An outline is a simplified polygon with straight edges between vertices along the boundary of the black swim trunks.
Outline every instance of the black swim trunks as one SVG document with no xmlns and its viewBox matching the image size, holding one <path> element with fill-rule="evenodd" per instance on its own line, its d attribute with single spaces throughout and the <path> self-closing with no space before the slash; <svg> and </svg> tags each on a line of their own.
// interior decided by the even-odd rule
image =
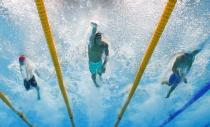
<svg viewBox="0 0 210 127">
<path fill-rule="evenodd" d="M 28 90 L 32 87 L 37 87 L 37 83 L 34 76 L 29 80 L 30 81 L 24 80 L 24 85 L 26 90 Z"/>
</svg>

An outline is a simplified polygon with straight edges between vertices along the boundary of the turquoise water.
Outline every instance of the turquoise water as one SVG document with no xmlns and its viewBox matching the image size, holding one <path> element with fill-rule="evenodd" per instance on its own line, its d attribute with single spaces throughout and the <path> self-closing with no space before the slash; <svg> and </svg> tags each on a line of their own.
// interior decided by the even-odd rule
<svg viewBox="0 0 210 127">
<path fill-rule="evenodd" d="M 76 127 L 109 127 L 113 126 L 120 108 L 128 95 L 127 91 L 132 83 L 139 64 L 155 26 L 167 1 L 168 0 L 114 0 L 80 0 L 76 1 L 62 0 L 45 0 L 45 4 L 47 9 L 49 19 L 55 39 L 56 45 L 61 63 L 65 83 L 73 111 Z M 156 127 L 172 113 L 181 107 L 203 86 L 210 80 L 210 40 L 208 39 L 210 35 L 210 0 L 183 0 L 178 1 L 164 32 L 147 67 L 137 90 L 120 123 L 120 127 Z M 70 123 L 63 99 L 58 88 L 56 77 L 39 19 L 34 1 L 24 0 L 0 0 L 0 91 L 5 93 L 17 109 L 24 112 L 28 119 L 36 127 L 65 127 L 70 126 Z M 99 29 L 104 35 L 104 39 L 108 42 L 110 49 L 110 55 L 106 73 L 103 77 L 100 88 L 96 88 L 92 82 L 88 68 L 87 49 L 87 38 L 89 25 L 91 21 L 97 21 L 99 24 Z M 169 99 L 164 98 L 169 88 L 160 84 L 161 80 L 170 61 L 174 54 L 181 51 L 190 51 L 200 46 L 206 40 L 206 44 L 201 52 L 197 56 L 190 72 L 187 76 L 188 84 L 182 84 L 174 91 Z M 210 122 L 210 92 L 208 92 L 180 115 L 167 125 L 167 127 L 208 127 Z M 18 64 L 18 55 L 25 54 L 36 64 L 41 76 L 37 81 L 41 89 L 41 101 L 36 101 L 36 90 L 25 91 Z M 1 101 L 0 104 L 0 127 L 27 127 L 16 114 L 15 114 Z"/>
</svg>

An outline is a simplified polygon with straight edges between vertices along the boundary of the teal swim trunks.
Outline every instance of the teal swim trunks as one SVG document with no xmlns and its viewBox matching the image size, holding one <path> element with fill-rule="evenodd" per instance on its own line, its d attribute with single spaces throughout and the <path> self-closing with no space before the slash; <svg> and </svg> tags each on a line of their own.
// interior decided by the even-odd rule
<svg viewBox="0 0 210 127">
<path fill-rule="evenodd" d="M 91 73 L 91 74 L 102 73 L 102 61 L 98 61 L 100 62 L 89 62 L 89 69 Z"/>
</svg>

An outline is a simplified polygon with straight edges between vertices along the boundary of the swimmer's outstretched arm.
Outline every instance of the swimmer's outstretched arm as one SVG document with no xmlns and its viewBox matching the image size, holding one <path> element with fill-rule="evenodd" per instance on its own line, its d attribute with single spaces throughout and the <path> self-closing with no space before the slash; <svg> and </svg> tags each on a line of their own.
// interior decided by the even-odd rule
<svg viewBox="0 0 210 127">
<path fill-rule="evenodd" d="M 97 24 L 93 22 L 91 22 L 92 29 L 91 30 L 91 34 L 89 40 L 89 44 L 92 45 L 94 41 L 96 32 L 97 30 Z"/>
</svg>

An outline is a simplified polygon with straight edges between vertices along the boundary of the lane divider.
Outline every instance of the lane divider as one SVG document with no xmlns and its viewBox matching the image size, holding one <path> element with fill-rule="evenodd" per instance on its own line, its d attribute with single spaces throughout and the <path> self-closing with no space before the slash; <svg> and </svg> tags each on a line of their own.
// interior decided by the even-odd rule
<svg viewBox="0 0 210 127">
<path fill-rule="evenodd" d="M 167 125 L 169 123 L 184 111 L 195 102 L 207 92 L 209 91 L 210 87 L 210 82 L 209 82 L 197 92 L 185 105 L 175 112 L 169 115 L 169 117 L 162 122 L 159 126 L 159 127 L 163 127 Z"/>
<path fill-rule="evenodd" d="M 26 123 L 29 127 L 33 127 L 33 126 L 28 120 L 25 115 L 21 112 L 16 110 L 13 106 L 11 102 L 9 101 L 8 97 L 6 97 L 1 91 L 0 94 L 0 99 L 13 111 Z"/>
<path fill-rule="evenodd" d="M 72 127 L 75 127 L 75 123 L 74 122 L 72 110 L 71 110 L 69 101 L 67 93 L 65 88 L 63 79 L 61 69 L 61 67 L 59 63 L 58 56 L 56 52 L 55 44 L 54 41 L 50 27 L 46 11 L 43 0 L 35 0 L 36 5 L 41 22 L 42 26 L 45 36 L 47 43 L 51 56 L 56 72 L 59 86 L 61 92 L 64 99 L 65 104 L 68 112 Z"/>
</svg>

